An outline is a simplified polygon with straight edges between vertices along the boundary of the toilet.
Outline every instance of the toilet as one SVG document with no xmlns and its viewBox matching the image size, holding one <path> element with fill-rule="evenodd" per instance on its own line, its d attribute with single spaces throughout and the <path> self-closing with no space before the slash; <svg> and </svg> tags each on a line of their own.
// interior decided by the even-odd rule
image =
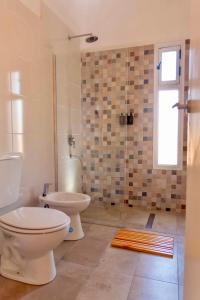
<svg viewBox="0 0 200 300">
<path fill-rule="evenodd" d="M 80 214 L 83 211 L 89 206 L 91 199 L 92 198 L 88 195 L 80 193 L 66 192 L 52 192 L 54 193 L 50 193 L 45 196 L 41 196 L 39 197 L 40 205 L 44 207 L 47 207 L 56 209 L 61 211 L 65 213 L 70 216 L 71 222 L 70 228 L 69 230 L 69 234 L 66 235 L 65 240 L 78 240 L 83 238 L 84 234 L 81 223 Z"/>
<path fill-rule="evenodd" d="M 56 270 L 53 253 L 53 249 L 57 247 L 64 239 L 69 231 L 70 223 L 70 218 L 63 212 L 53 209 L 47 209 L 39 207 L 21 207 L 10 211 L 0 216 L 0 228 L 3 239 L 0 268 L 1 275 L 7 278 L 30 284 L 37 285 L 45 284 L 53 280 L 56 275 Z M 0 189 L 1 193 L 0 202 L 0 208 L 5 209 L 7 205 L 16 202 L 18 198 L 19 192 L 22 159 L 20 155 L 7 154 L 9 155 L 0 156 Z"/>
</svg>

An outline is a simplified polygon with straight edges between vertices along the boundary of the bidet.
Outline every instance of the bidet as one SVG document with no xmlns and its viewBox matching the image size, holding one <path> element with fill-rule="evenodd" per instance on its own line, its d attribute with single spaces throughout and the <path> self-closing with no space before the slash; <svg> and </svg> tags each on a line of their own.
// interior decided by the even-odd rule
<svg viewBox="0 0 200 300">
<path fill-rule="evenodd" d="M 90 196 L 85 194 L 80 193 L 64 192 L 54 192 L 48 194 L 44 197 L 45 196 L 40 196 L 39 199 L 40 203 L 43 207 L 47 207 L 47 204 L 50 208 L 54 208 L 61 211 L 65 213 L 70 217 L 71 221 L 69 232 L 66 236 L 65 240 L 76 240 L 80 239 L 84 237 L 84 234 L 81 223 L 80 214 L 83 211 L 87 208 L 91 200 Z"/>
</svg>

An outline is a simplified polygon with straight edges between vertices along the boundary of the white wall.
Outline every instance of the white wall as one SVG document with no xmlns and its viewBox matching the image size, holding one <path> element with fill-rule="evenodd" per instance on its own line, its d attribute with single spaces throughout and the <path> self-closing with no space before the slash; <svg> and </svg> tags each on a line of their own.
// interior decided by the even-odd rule
<svg viewBox="0 0 200 300">
<path fill-rule="evenodd" d="M 55 179 L 54 174 L 54 158 L 53 115 L 52 78 L 52 53 L 61 49 L 65 50 L 66 55 L 70 53 L 69 59 L 71 63 L 68 67 L 68 72 L 74 75 L 75 69 L 71 61 L 75 60 L 79 52 L 79 44 L 74 45 L 73 51 L 65 41 L 66 35 L 69 35 L 69 31 L 65 24 L 45 6 L 41 2 L 41 16 L 40 18 L 25 6 L 18 0 L 7 1 L 2 0 L 0 3 L 0 101 L 0 153 L 16 151 L 22 151 L 24 155 L 20 202 L 19 204 L 30 204 L 35 203 L 42 190 L 44 182 L 50 182 L 54 183 Z M 17 110 L 13 109 L 18 100 L 21 100 L 23 115 L 19 114 Z M 10 84 L 10 80 L 16 72 L 19 74 L 19 79 L 14 80 L 14 85 Z M 12 86 L 20 86 L 19 91 L 14 90 Z M 76 65 L 80 68 L 80 63 L 78 60 Z M 5 211 L 1 210 L 0 214 Z M 72 55 L 76 52 L 75 56 Z"/>
<path fill-rule="evenodd" d="M 20 0 L 22 3 L 23 4 L 28 8 L 34 13 L 38 16 L 40 16 L 41 12 L 41 1 L 39 0 Z"/>
<path fill-rule="evenodd" d="M 62 18 L 77 34 L 91 32 L 99 36 L 99 41 L 92 44 L 85 43 L 85 39 L 81 39 L 82 43 L 81 45 L 82 49 L 90 51 L 132 46 L 180 40 L 185 39 L 189 37 L 189 0 L 102 0 L 75 0 L 71 1 L 67 0 L 45 0 Z"/>
</svg>

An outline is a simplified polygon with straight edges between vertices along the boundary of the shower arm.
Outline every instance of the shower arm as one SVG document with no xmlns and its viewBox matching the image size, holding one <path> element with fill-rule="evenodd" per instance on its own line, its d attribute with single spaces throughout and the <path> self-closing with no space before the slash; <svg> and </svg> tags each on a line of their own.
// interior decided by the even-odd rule
<svg viewBox="0 0 200 300">
<path fill-rule="evenodd" d="M 83 34 L 71 36 L 68 36 L 68 38 L 69 40 L 82 37 L 88 36 L 92 36 L 92 33 L 86 33 L 88 34 Z"/>
</svg>

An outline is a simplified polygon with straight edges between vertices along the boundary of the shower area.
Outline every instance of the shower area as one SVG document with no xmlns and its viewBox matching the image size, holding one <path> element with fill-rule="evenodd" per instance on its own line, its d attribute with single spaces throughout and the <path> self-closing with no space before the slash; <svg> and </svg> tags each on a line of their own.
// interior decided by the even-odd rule
<svg viewBox="0 0 200 300">
<path fill-rule="evenodd" d="M 54 121 L 55 167 L 55 189 L 59 191 L 78 192 L 82 192 L 82 176 L 81 153 L 81 87 L 80 60 L 80 55 L 79 42 L 76 40 L 70 40 L 67 38 L 57 42 L 54 48 L 53 61 L 52 65 L 53 67 L 53 77 Z"/>
<path fill-rule="evenodd" d="M 144 228 L 149 216 L 150 211 L 162 212 L 166 211 L 181 212 L 185 211 L 186 151 L 186 133 L 185 135 L 183 152 L 183 170 L 169 170 L 153 169 L 153 121 L 154 89 L 154 45 L 143 46 L 96 52 L 90 52 L 74 55 L 74 49 L 67 55 L 56 55 L 55 73 L 56 83 L 56 118 L 57 170 L 57 184 L 58 190 L 67 191 L 82 192 L 91 196 L 91 203 L 88 209 L 82 213 L 81 217 L 84 222 L 116 226 L 127 226 L 137 228 Z"/>
<path fill-rule="evenodd" d="M 55 149 L 55 189 L 59 191 L 78 192 L 83 192 L 82 167 L 82 119 L 81 96 L 81 66 L 80 43 L 80 38 L 84 36 L 89 44 L 99 39 L 91 33 L 78 35 L 69 35 L 67 36 L 65 31 L 64 37 L 54 40 L 52 48 L 53 56 L 52 55 L 53 91 L 54 139 Z"/>
</svg>

